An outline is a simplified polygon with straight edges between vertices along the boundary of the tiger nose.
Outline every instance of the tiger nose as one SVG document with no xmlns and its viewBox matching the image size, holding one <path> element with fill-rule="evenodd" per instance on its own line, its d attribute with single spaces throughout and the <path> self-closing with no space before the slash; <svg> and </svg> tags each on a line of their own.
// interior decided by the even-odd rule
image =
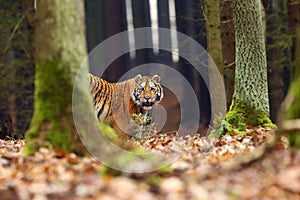
<svg viewBox="0 0 300 200">
<path fill-rule="evenodd" d="M 148 95 L 144 96 L 145 99 L 148 100 L 150 99 L 150 95 Z"/>
</svg>

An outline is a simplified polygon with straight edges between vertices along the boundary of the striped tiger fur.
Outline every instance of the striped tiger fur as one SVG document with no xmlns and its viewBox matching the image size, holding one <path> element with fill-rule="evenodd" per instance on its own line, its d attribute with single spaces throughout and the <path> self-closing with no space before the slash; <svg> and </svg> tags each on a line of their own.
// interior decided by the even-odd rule
<svg viewBox="0 0 300 200">
<path fill-rule="evenodd" d="M 124 133 L 134 135 L 133 130 L 136 125 L 132 120 L 133 114 L 139 114 L 148 115 L 148 111 L 152 109 L 153 106 L 161 101 L 163 97 L 163 89 L 160 83 L 160 79 L 159 75 L 155 75 L 151 77 L 143 76 L 139 74 L 134 77 L 136 78 L 129 79 L 125 81 L 116 83 L 111 83 L 103 79 L 93 75 L 89 73 L 89 79 L 90 91 L 93 99 L 93 103 L 96 113 L 98 120 L 106 122 L 110 124 L 116 131 L 120 135 L 124 135 Z M 147 125 L 146 123 L 141 125 Z"/>
</svg>

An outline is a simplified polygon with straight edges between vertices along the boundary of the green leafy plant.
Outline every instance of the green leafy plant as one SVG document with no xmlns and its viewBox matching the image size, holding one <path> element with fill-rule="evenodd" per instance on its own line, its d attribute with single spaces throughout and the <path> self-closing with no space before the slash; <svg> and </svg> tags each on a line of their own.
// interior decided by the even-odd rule
<svg viewBox="0 0 300 200">
<path fill-rule="evenodd" d="M 145 115 L 141 113 L 137 114 L 135 112 L 132 116 L 134 122 L 138 127 L 139 128 L 136 132 L 135 137 L 137 138 L 148 137 L 153 135 L 156 131 L 156 123 L 153 123 L 152 121 L 152 117 L 148 115 Z"/>
</svg>

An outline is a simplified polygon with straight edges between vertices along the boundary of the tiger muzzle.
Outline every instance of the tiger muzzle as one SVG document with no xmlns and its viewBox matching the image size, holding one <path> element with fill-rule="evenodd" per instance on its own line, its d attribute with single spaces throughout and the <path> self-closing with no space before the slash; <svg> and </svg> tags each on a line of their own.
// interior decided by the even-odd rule
<svg viewBox="0 0 300 200">
<path fill-rule="evenodd" d="M 153 104 L 154 106 L 154 101 L 150 98 L 145 98 L 143 101 L 142 105 L 143 109 L 148 110 L 152 109 Z"/>
</svg>

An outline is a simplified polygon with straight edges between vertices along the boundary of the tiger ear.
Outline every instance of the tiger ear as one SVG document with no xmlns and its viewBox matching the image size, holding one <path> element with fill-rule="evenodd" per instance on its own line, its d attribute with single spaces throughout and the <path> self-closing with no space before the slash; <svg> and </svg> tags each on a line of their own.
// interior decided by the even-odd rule
<svg viewBox="0 0 300 200">
<path fill-rule="evenodd" d="M 154 80 L 158 83 L 162 80 L 161 79 L 159 75 L 155 74 L 152 78 Z"/>
<path fill-rule="evenodd" d="M 142 80 L 142 76 L 143 75 L 139 74 L 137 75 L 136 75 L 134 79 L 135 79 L 136 83 L 138 83 Z"/>
</svg>

